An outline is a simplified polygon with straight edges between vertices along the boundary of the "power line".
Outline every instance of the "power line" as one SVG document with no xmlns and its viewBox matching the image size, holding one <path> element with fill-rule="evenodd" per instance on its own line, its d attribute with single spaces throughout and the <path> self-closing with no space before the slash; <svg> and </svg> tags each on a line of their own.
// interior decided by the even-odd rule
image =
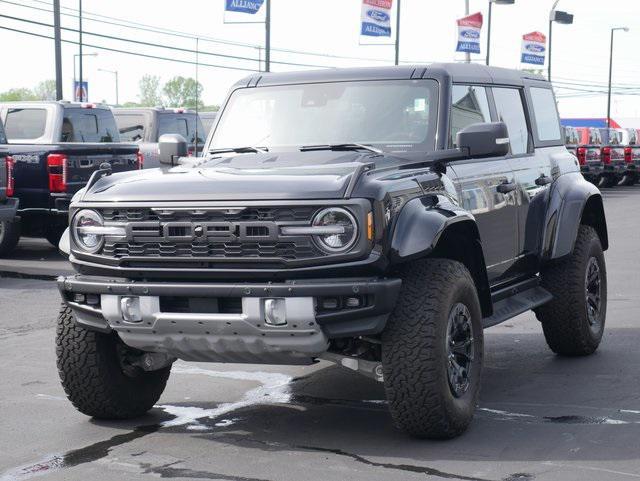
<svg viewBox="0 0 640 481">
<path fill-rule="evenodd" d="M 156 33 L 164 35 L 180 37 L 188 39 L 197 39 L 208 42 L 247 48 L 258 49 L 265 48 L 261 45 L 237 42 L 206 36 L 195 36 L 192 34 L 150 25 L 130 21 L 113 17 L 96 14 L 89 12 L 83 12 L 83 19 L 86 20 L 117 26 Z M 340 55 L 280 48 L 271 48 L 272 52 L 278 52 L 309 56 L 347 60 L 370 61 L 391 63 L 390 59 L 349 56 Z M 8 0 L 0 0 L 0 2 L 12 5 L 44 12 L 51 13 L 51 10 L 30 5 L 15 2 Z M 78 18 L 78 14 L 62 13 L 63 16 Z M 424 63 L 424 61 L 402 61 L 401 63 L 407 64 L 418 63 Z M 41 0 L 30 0 L 40 4 L 50 5 L 49 3 Z M 63 7 L 63 9 L 72 12 L 78 12 L 75 8 Z M 96 17 L 91 19 L 90 15 Z"/>
<path fill-rule="evenodd" d="M 195 54 L 196 50 L 157 44 L 153 43 L 137 40 L 92 32 L 83 29 L 83 34 L 111 40 L 126 42 L 150 47 L 159 48 L 187 53 Z M 239 56 L 204 51 L 200 51 L 199 54 L 236 60 L 258 62 L 258 58 L 243 57 Z M 1 14 L 0 17 L 12 20 L 46 27 L 53 28 L 52 24 Z M 305 64 L 273 60 L 272 63 L 277 64 L 293 66 L 319 68 L 336 68 L 331 66 L 321 65 Z M 62 30 L 73 32 L 79 32 L 76 28 L 62 27 Z"/>
<path fill-rule="evenodd" d="M 85 43 L 83 45 L 101 50 L 153 59 L 185 64 L 196 65 L 195 61 L 182 60 L 171 58 L 123 50 L 117 49 Z M 54 39 L 52 36 L 30 32 L 0 25 L 0 29 L 13 32 L 50 40 Z M 203 63 L 198 64 L 202 66 L 249 72 L 258 72 L 254 69 Z M 79 45 L 77 41 L 62 39 L 62 42 L 74 45 Z"/>
</svg>

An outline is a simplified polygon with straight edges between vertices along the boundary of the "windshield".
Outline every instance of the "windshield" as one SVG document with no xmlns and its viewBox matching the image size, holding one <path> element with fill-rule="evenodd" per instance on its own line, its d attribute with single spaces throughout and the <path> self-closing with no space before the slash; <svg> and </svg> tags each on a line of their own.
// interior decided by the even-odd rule
<svg viewBox="0 0 640 481">
<path fill-rule="evenodd" d="M 437 112 L 437 83 L 432 80 L 395 80 L 390 81 L 337 82 L 237 89 L 231 96 L 221 116 L 210 145 L 210 149 L 238 148 L 247 146 L 288 149 L 314 145 L 357 144 L 370 145 L 389 152 L 404 152 L 413 150 L 432 151 L 434 146 Z"/>
</svg>

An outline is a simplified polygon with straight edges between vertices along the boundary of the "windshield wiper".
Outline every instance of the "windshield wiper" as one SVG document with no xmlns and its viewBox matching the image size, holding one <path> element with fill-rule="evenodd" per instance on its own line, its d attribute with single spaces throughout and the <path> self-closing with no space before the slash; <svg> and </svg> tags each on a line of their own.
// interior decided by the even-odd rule
<svg viewBox="0 0 640 481">
<path fill-rule="evenodd" d="M 268 147 L 259 147 L 247 146 L 245 147 L 223 148 L 214 149 L 210 149 L 209 152 L 210 154 L 225 153 L 268 153 Z"/>
<path fill-rule="evenodd" d="M 316 151 L 327 150 L 338 151 L 361 150 L 367 150 L 373 153 L 377 154 L 381 154 L 385 153 L 381 150 L 368 145 L 361 144 L 357 143 L 344 143 L 340 144 L 328 144 L 318 145 L 302 146 L 299 150 L 303 152 L 310 151 Z"/>
</svg>

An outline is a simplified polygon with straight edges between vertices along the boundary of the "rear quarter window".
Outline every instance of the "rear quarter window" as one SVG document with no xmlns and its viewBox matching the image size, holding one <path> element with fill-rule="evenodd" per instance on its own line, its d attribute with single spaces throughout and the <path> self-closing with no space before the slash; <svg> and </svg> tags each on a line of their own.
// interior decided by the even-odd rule
<svg viewBox="0 0 640 481">
<path fill-rule="evenodd" d="M 104 142 L 108 143 L 115 142 L 119 142 L 120 138 L 113 114 L 110 110 L 98 109 L 76 108 L 66 108 L 64 112 L 61 136 L 61 142 Z"/>
<path fill-rule="evenodd" d="M 45 133 L 47 117 L 47 113 L 46 109 L 30 108 L 10 108 L 7 113 L 5 124 L 6 135 L 9 140 L 34 139 L 42 137 Z"/>
<path fill-rule="evenodd" d="M 554 96 L 551 89 L 532 87 L 530 91 L 533 109 L 536 121 L 536 127 L 538 138 L 542 142 L 561 140 L 560 124 Z"/>
</svg>

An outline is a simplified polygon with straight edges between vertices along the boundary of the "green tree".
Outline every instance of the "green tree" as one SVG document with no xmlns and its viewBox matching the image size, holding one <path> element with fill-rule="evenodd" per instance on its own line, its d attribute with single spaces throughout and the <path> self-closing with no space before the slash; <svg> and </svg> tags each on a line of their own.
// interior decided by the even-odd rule
<svg viewBox="0 0 640 481">
<path fill-rule="evenodd" d="M 140 100 L 139 105 L 150 107 L 162 105 L 162 98 L 160 92 L 160 77 L 153 75 L 144 75 L 139 82 L 139 86 L 140 92 L 139 96 Z"/>
<path fill-rule="evenodd" d="M 56 100 L 56 84 L 55 80 L 43 80 L 33 89 L 33 93 L 37 96 L 38 100 L 49 101 Z"/>
<path fill-rule="evenodd" d="M 201 99 L 203 90 L 202 84 L 196 81 L 192 78 L 187 78 L 180 76 L 176 76 L 168 81 L 164 86 L 163 91 L 167 106 L 172 107 L 196 108 L 196 99 L 198 99 L 198 108 L 205 107 Z"/>
<path fill-rule="evenodd" d="M 0 94 L 0 102 L 15 101 L 19 101 L 38 100 L 37 96 L 31 89 L 23 88 L 17 88 L 15 89 L 11 89 L 7 91 Z"/>
</svg>

